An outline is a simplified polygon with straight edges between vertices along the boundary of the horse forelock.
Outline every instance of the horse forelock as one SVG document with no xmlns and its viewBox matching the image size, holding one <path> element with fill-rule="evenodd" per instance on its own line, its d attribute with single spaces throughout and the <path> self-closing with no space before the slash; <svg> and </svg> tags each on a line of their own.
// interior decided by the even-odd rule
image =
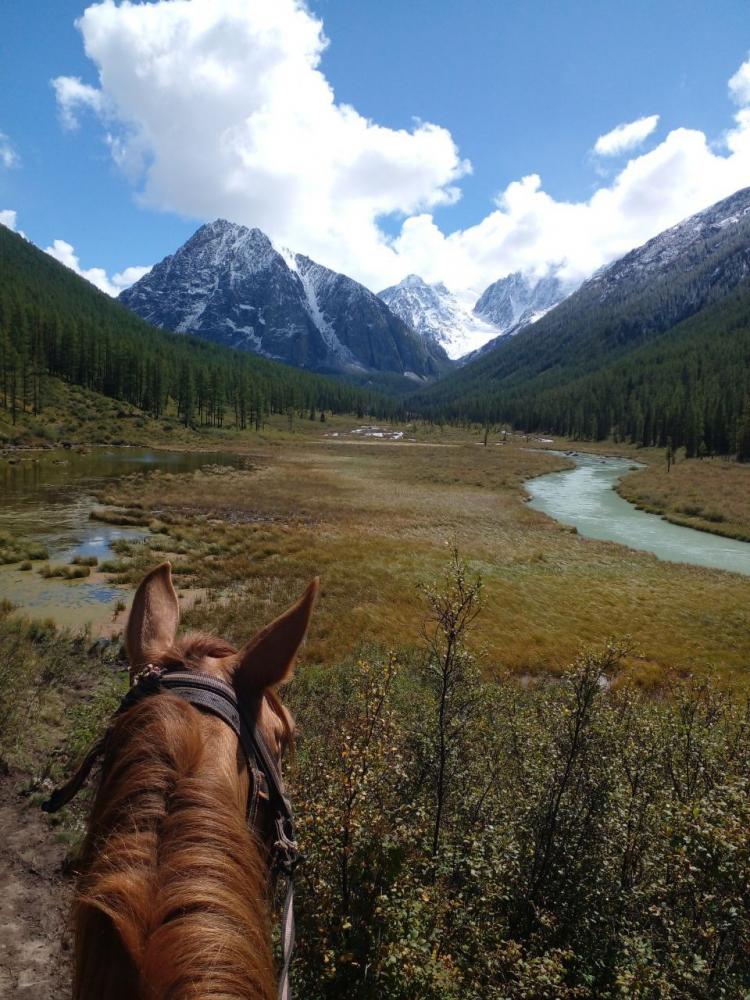
<svg viewBox="0 0 750 1000">
<path fill-rule="evenodd" d="M 155 664 L 168 670 L 181 668 L 199 670 L 206 659 L 226 659 L 237 655 L 237 650 L 225 640 L 212 634 L 200 632 L 190 632 L 154 658 Z M 274 717 L 274 737 L 280 752 L 294 751 L 295 729 L 293 717 L 275 690 L 269 689 L 264 692 L 264 697 Z"/>
<path fill-rule="evenodd" d="M 207 726 L 222 726 L 172 695 L 145 699 L 112 723 L 84 851 L 76 900 L 76 1000 L 125 1000 L 209 1000 L 214 997 L 271 999 L 275 993 L 267 903 L 267 869 L 264 849 L 247 829 L 236 791 L 226 779 L 232 768 L 217 766 L 215 742 L 206 745 Z M 224 657 L 235 652 L 225 641 L 201 634 L 184 638 L 168 653 L 181 656 L 180 664 L 188 666 L 207 656 Z"/>
<path fill-rule="evenodd" d="M 181 667 L 192 669 L 197 669 L 205 658 L 223 659 L 236 655 L 237 651 L 232 645 L 225 640 L 212 634 L 200 632 L 191 632 L 182 637 L 171 646 L 160 652 L 153 658 L 156 665 L 170 669 Z"/>
</svg>

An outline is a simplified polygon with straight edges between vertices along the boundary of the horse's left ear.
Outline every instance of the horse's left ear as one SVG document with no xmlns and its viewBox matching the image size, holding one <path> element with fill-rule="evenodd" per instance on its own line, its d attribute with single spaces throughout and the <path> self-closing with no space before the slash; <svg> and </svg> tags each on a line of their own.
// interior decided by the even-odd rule
<svg viewBox="0 0 750 1000">
<path fill-rule="evenodd" d="M 316 576 L 298 601 L 253 637 L 239 653 L 238 662 L 232 681 L 240 697 L 247 697 L 284 682 L 290 678 L 298 651 L 306 633 L 318 593 L 320 582 Z"/>
<path fill-rule="evenodd" d="M 170 562 L 165 562 L 145 576 L 135 594 L 125 633 L 125 646 L 131 669 L 131 679 L 139 670 L 171 645 L 174 641 L 179 621 L 179 602 L 172 583 Z"/>
</svg>

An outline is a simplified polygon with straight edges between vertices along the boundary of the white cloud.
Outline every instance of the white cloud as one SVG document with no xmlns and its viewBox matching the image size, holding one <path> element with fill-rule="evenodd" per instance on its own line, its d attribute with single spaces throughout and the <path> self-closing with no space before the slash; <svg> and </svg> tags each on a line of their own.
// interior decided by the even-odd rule
<svg viewBox="0 0 750 1000">
<path fill-rule="evenodd" d="M 105 293 L 113 297 L 118 295 L 121 291 L 134 283 L 149 271 L 150 267 L 131 266 L 126 269 L 109 277 L 104 268 L 94 267 L 87 269 L 82 268 L 78 257 L 73 246 L 64 240 L 56 239 L 51 246 L 45 248 L 45 252 Z"/>
<path fill-rule="evenodd" d="M 64 128 L 72 131 L 79 127 L 77 112 L 83 108 L 88 109 L 99 114 L 104 114 L 106 105 L 102 92 L 91 86 L 83 83 L 78 77 L 71 77 L 61 76 L 52 81 L 61 120 Z"/>
<path fill-rule="evenodd" d="M 683 218 L 750 183 L 750 60 L 731 78 L 730 91 L 738 106 L 733 125 L 717 143 L 695 129 L 675 128 L 654 148 L 631 159 L 587 200 L 566 202 L 549 196 L 536 173 L 513 181 L 497 195 L 494 208 L 476 225 L 446 234 L 435 221 L 431 210 L 459 198 L 458 182 L 471 170 L 446 128 L 417 121 L 409 130 L 384 127 L 337 100 L 319 65 L 326 42 L 321 24 L 299 0 L 166 0 L 140 4 L 107 1 L 90 6 L 78 22 L 87 54 L 99 71 L 98 89 L 64 76 L 55 81 L 63 121 L 74 121 L 81 107 L 95 111 L 104 121 L 111 155 L 138 187 L 141 203 L 204 221 L 220 216 L 265 229 L 277 243 L 305 253 L 378 289 L 414 272 L 468 296 L 515 269 L 541 273 L 553 265 L 577 280 Z M 656 115 L 619 127 L 596 141 L 601 154 L 630 150 L 656 128 Z M 387 215 L 404 218 L 399 234 L 389 238 L 379 223 Z"/>
<path fill-rule="evenodd" d="M 737 104 L 741 106 L 750 105 L 750 56 L 740 67 L 730 80 L 728 85 L 730 94 Z"/>
<path fill-rule="evenodd" d="M 12 231 L 16 231 L 17 223 L 17 213 L 15 210 L 5 209 L 0 211 L 0 224 L 8 228 Z"/>
<path fill-rule="evenodd" d="M 9 169 L 20 165 L 20 158 L 15 148 L 7 135 L 0 131 L 0 165 Z"/>
<path fill-rule="evenodd" d="M 320 23 L 299 0 L 159 0 L 144 5 L 104 3 L 90 6 L 78 22 L 87 53 L 99 69 L 99 91 L 63 76 L 54 82 L 64 120 L 74 119 L 79 106 L 105 110 L 112 154 L 129 175 L 142 177 L 141 199 L 145 203 L 201 219 L 222 216 L 261 227 L 279 241 L 337 266 L 377 279 L 393 257 L 378 228 L 376 219 L 386 213 L 408 214 L 457 200 L 456 182 L 471 166 L 461 159 L 449 131 L 434 124 L 415 122 L 409 130 L 388 128 L 368 120 L 350 106 L 337 103 L 330 85 L 317 67 L 327 42 Z"/>
<path fill-rule="evenodd" d="M 620 124 L 609 132 L 599 137 L 594 144 L 594 152 L 601 156 L 616 156 L 636 148 L 656 129 L 659 121 L 659 115 L 652 115 L 643 117 L 632 122 Z"/>
</svg>

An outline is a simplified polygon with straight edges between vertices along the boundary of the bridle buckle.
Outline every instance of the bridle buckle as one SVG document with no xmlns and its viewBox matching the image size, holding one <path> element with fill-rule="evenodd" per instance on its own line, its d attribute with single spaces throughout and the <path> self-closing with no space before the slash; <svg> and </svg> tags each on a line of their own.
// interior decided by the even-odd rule
<svg viewBox="0 0 750 1000">
<path fill-rule="evenodd" d="M 273 867 L 274 871 L 283 874 L 288 878 L 292 878 L 296 869 L 304 860 L 304 856 L 300 851 L 294 835 L 293 825 L 289 817 L 278 815 L 275 822 L 276 830 L 276 839 L 272 845 Z"/>
</svg>

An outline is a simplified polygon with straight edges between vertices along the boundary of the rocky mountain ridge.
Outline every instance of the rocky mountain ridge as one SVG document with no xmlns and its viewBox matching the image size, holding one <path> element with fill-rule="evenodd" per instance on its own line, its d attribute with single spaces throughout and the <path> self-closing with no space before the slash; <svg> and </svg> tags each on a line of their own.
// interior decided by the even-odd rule
<svg viewBox="0 0 750 1000">
<path fill-rule="evenodd" d="M 299 254 L 278 251 L 263 231 L 220 220 L 201 226 L 187 242 L 119 296 L 122 303 L 154 326 L 191 334 L 308 369 L 353 374 L 390 371 L 419 381 L 434 378 L 450 364 L 444 351 L 437 345 L 425 342 L 378 298 L 353 279 L 332 271 Z"/>
<path fill-rule="evenodd" d="M 451 359 L 457 360 L 474 351 L 502 332 L 498 327 L 476 315 L 462 305 L 454 294 L 441 282 L 430 284 L 412 273 L 398 284 L 382 290 L 378 294 L 396 314 L 427 341 L 431 341 L 443 348 Z"/>
<path fill-rule="evenodd" d="M 596 380 L 604 402 L 597 414 L 597 437 L 608 433 L 605 403 L 627 398 L 635 383 L 628 358 L 637 355 L 656 365 L 660 347 L 671 358 L 684 333 L 711 354 L 726 332 L 717 319 L 725 310 L 734 317 L 734 300 L 750 288 L 750 188 L 745 188 L 679 223 L 595 273 L 572 294 L 515 337 L 502 337 L 415 402 L 415 406 L 434 399 L 434 406 L 479 414 L 502 402 L 503 418 L 531 427 L 548 419 L 547 429 L 556 427 L 556 409 Z M 671 372 L 669 386 L 676 401 L 685 390 L 681 377 Z M 578 433 L 590 434 L 588 426 L 581 431 L 571 416 L 566 427 L 576 427 Z M 704 327 L 697 321 L 700 315 L 710 316 Z M 698 406 L 701 400 L 691 399 L 689 406 Z M 688 408 L 688 400 L 674 406 Z M 722 374 L 729 386 L 730 372 Z"/>
</svg>

